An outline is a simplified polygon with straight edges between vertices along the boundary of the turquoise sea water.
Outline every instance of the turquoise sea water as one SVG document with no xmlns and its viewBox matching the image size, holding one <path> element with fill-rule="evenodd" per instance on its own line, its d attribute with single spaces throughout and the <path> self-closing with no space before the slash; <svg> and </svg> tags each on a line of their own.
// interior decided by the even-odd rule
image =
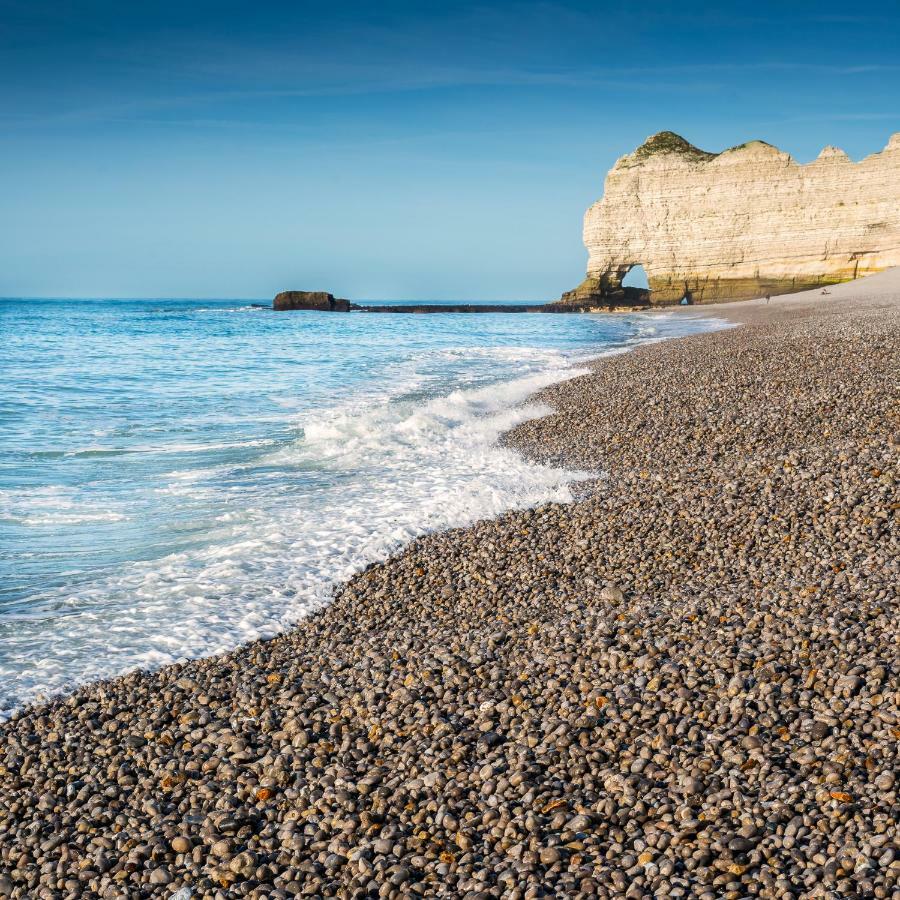
<svg viewBox="0 0 900 900">
<path fill-rule="evenodd" d="M 464 524 L 511 507 L 567 498 L 574 473 L 532 465 L 495 445 L 499 433 L 543 410 L 526 400 L 537 389 L 576 372 L 580 360 L 669 335 L 712 326 L 709 322 L 672 317 L 573 315 L 391 315 L 270 312 L 241 301 L 113 300 L 88 301 L 0 300 L 0 710 L 89 679 L 227 649 L 246 640 L 274 634 L 325 600 L 334 584 L 426 530 Z"/>
</svg>

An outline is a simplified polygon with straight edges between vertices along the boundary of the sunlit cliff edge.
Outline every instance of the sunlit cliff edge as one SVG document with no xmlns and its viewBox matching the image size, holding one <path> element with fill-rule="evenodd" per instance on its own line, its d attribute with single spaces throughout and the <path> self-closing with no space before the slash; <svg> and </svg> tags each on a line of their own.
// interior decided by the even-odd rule
<svg viewBox="0 0 900 900">
<path fill-rule="evenodd" d="M 619 294 L 623 277 L 638 263 L 646 270 L 653 304 L 674 303 L 686 295 L 694 302 L 760 297 L 842 282 L 900 265 L 900 133 L 893 134 L 884 150 L 855 163 L 840 149 L 826 146 L 815 161 L 802 165 L 771 144 L 755 140 L 716 154 L 700 150 L 670 131 L 653 135 L 635 151 L 620 158 L 606 177 L 604 196 L 585 213 L 583 239 L 589 254 L 586 279 L 578 288 L 563 295 L 563 302 L 584 304 Z"/>
</svg>

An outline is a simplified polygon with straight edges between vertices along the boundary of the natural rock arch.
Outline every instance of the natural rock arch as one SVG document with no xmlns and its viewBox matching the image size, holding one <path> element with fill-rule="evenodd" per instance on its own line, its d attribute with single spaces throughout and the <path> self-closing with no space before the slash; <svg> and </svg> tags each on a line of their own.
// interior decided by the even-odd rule
<svg viewBox="0 0 900 900">
<path fill-rule="evenodd" d="M 644 288 L 648 287 L 648 280 L 645 268 L 641 262 L 630 266 L 626 274 L 622 277 L 621 284 L 625 286 Z"/>
<path fill-rule="evenodd" d="M 893 135 L 884 150 L 854 164 L 839 148 L 826 147 L 815 161 L 803 166 L 770 144 L 756 140 L 716 154 L 703 151 L 672 132 L 660 132 L 632 153 L 620 158 L 607 176 L 604 197 L 589 208 L 584 219 L 584 241 L 589 253 L 587 277 L 578 288 L 563 295 L 566 303 L 677 303 L 688 291 L 694 302 L 760 297 L 845 281 L 900 264 L 900 133 Z M 648 275 L 650 295 L 637 296 L 622 287 L 623 275 L 640 263 Z"/>
</svg>

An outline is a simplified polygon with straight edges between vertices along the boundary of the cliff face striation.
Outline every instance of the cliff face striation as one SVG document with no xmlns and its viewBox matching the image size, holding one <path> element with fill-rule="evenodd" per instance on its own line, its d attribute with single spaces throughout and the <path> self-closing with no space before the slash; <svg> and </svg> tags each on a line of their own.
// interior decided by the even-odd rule
<svg viewBox="0 0 900 900">
<path fill-rule="evenodd" d="M 815 161 L 801 166 L 791 156 L 762 141 L 753 141 L 717 154 L 702 151 L 671 131 L 654 135 L 632 153 L 619 159 L 606 178 L 604 197 L 589 208 L 584 219 L 584 242 L 589 252 L 587 278 L 578 288 L 563 295 L 562 302 L 584 304 L 622 295 L 622 279 L 635 264 L 645 267 L 654 304 L 676 303 L 687 293 L 694 302 L 757 297 L 841 282 L 900 265 L 900 132 L 892 136 L 886 148 L 856 164 L 838 148 L 826 147 Z"/>
</svg>

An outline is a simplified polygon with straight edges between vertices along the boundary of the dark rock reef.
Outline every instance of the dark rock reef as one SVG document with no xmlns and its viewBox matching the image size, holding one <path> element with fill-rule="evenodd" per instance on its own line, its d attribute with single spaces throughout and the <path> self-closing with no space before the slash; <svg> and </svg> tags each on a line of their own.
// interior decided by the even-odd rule
<svg viewBox="0 0 900 900">
<path fill-rule="evenodd" d="M 599 278 L 587 277 L 577 288 L 563 293 L 559 301 L 553 305 L 571 309 L 588 308 L 643 309 L 651 305 L 649 290 L 630 286 L 624 286 L 620 283 L 610 284 Z"/>
<path fill-rule="evenodd" d="M 563 296 L 563 301 L 540 304 L 434 303 L 380 304 L 359 304 L 333 297 L 330 293 L 320 292 L 290 291 L 279 293 L 274 299 L 272 309 L 277 310 L 419 314 L 442 314 L 459 313 L 472 314 L 495 313 L 556 313 L 595 312 L 601 310 L 646 308 L 649 304 L 649 291 L 628 287 L 617 291 L 596 295 L 589 293 L 570 292 Z"/>
<path fill-rule="evenodd" d="M 289 290 L 277 294 L 273 301 L 273 310 L 308 310 L 346 312 L 355 306 L 345 299 L 336 298 L 330 293 L 319 291 L 307 291 Z"/>
</svg>

